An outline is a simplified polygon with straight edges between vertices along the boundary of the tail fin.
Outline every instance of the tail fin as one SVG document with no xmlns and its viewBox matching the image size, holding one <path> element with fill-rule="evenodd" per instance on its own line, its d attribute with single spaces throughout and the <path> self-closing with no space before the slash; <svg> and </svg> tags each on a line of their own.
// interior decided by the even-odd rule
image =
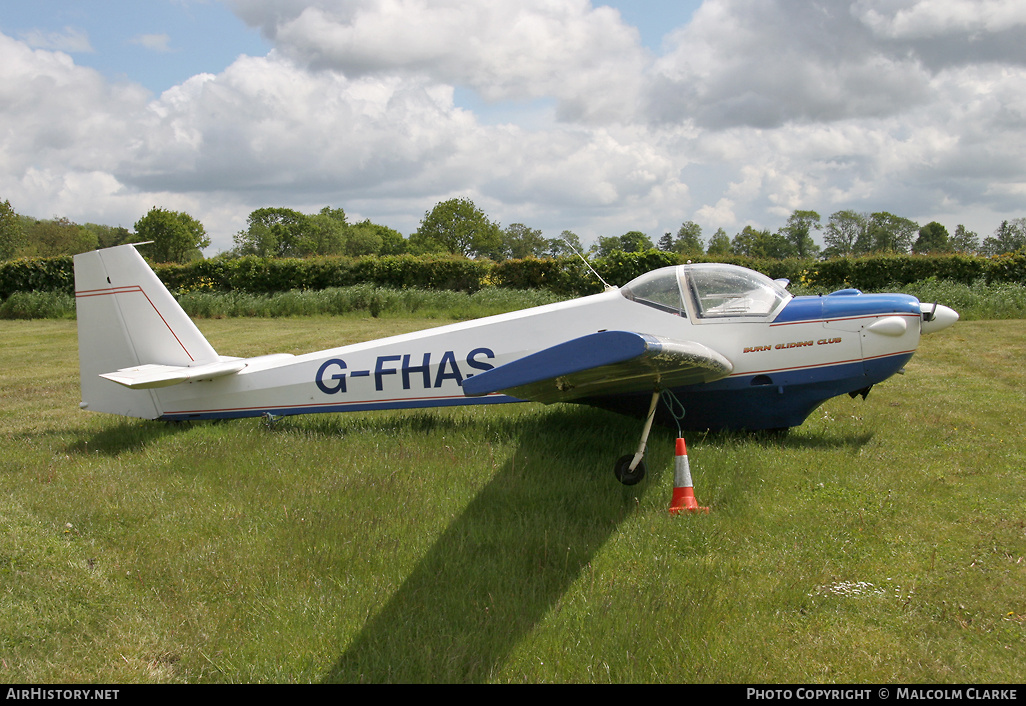
<svg viewBox="0 0 1026 706">
<path fill-rule="evenodd" d="M 222 361 L 188 316 L 131 244 L 75 255 L 75 281 L 82 397 L 81 408 L 155 420 L 162 415 L 158 398 L 151 388 L 187 379 L 188 375 L 168 376 L 165 371 L 190 370 Z M 165 374 L 147 382 L 127 382 L 124 374 L 118 379 L 113 373 L 137 373 L 141 365 L 147 371 L 162 370 Z M 113 375 L 105 380 L 101 375 Z"/>
</svg>

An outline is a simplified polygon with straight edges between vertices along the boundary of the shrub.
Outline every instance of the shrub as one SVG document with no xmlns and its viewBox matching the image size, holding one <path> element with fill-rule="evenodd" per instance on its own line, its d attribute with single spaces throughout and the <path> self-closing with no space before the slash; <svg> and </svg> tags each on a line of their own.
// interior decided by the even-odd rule
<svg viewBox="0 0 1026 706">
<path fill-rule="evenodd" d="M 0 303 L 0 319 L 46 319 L 75 318 L 75 299 L 73 295 L 65 292 L 16 292 Z"/>
<path fill-rule="evenodd" d="M 74 294 L 73 261 L 71 255 L 51 258 L 21 258 L 0 263 L 0 298 L 5 299 L 17 292 L 64 292 L 68 294 Z"/>
</svg>

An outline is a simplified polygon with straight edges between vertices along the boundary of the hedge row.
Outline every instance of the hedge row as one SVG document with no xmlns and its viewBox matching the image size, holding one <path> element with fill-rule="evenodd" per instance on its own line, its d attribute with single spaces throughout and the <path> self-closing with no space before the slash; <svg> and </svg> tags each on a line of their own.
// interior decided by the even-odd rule
<svg viewBox="0 0 1026 706">
<path fill-rule="evenodd" d="M 602 291 L 600 280 L 577 258 L 511 260 L 497 263 L 453 257 L 403 255 L 356 258 L 275 259 L 254 257 L 203 260 L 184 265 L 158 265 L 153 268 L 173 293 L 232 291 L 263 294 L 293 290 L 315 290 L 366 283 L 397 289 L 410 288 L 473 292 L 488 286 L 518 289 L 544 289 L 568 296 Z M 694 257 L 694 262 L 726 262 L 746 266 L 776 278 L 787 278 L 796 284 L 829 290 L 854 286 L 871 292 L 933 278 L 968 284 L 978 281 L 1026 283 L 1026 252 L 990 257 L 963 255 L 927 256 L 895 255 L 827 260 L 764 260 L 736 257 Z M 15 292 L 48 291 L 74 293 L 73 259 L 67 256 L 43 259 L 20 259 L 0 263 L 0 298 L 5 299 Z M 604 281 L 620 286 L 648 270 L 682 262 L 677 254 L 651 250 L 639 253 L 617 253 L 592 263 Z"/>
<path fill-rule="evenodd" d="M 491 262 L 463 258 L 430 256 L 420 257 L 402 255 L 358 258 L 330 257 L 305 259 L 245 257 L 234 259 L 217 259 L 197 261 L 186 265 L 158 265 L 153 269 L 172 291 L 239 291 L 256 294 L 263 294 L 295 290 L 317 290 L 368 283 L 382 287 L 432 289 L 472 292 L 481 288 L 491 268 Z"/>
<path fill-rule="evenodd" d="M 74 288 L 73 261 L 71 255 L 51 258 L 24 258 L 0 262 L 0 299 L 6 300 L 10 295 L 18 292 L 55 291 L 73 294 Z"/>
<path fill-rule="evenodd" d="M 437 289 L 472 292 L 484 287 L 493 263 L 454 257 L 384 256 L 386 257 L 286 259 L 252 257 L 202 260 L 184 265 L 158 264 L 153 266 L 156 273 L 172 292 L 211 291 L 238 291 L 256 294 L 263 294 L 294 290 L 316 290 L 370 283 L 383 287 Z M 14 292 L 47 291 L 74 293 L 73 259 L 69 256 L 54 258 L 24 258 L 0 263 L 0 297 L 5 299 Z"/>
</svg>

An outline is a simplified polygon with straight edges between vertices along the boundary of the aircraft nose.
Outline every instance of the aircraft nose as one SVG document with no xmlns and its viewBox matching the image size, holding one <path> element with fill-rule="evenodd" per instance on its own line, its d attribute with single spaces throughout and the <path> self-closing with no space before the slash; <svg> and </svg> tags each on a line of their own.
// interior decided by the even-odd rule
<svg viewBox="0 0 1026 706">
<path fill-rule="evenodd" d="M 955 311 L 947 306 L 936 304 L 927 304 L 921 303 L 921 334 L 927 334 L 942 330 L 949 327 L 959 320 L 959 314 Z"/>
</svg>

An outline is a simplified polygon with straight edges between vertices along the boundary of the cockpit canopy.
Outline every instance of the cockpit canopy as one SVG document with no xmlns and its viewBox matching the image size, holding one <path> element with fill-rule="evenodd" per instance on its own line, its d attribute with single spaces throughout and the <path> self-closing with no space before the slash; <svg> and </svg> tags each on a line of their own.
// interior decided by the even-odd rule
<svg viewBox="0 0 1026 706">
<path fill-rule="evenodd" d="M 688 316 L 688 310 L 695 319 L 720 319 L 740 317 L 767 319 L 775 315 L 792 296 L 781 284 L 753 270 L 733 265 L 714 263 L 701 263 L 662 268 L 643 274 L 619 290 L 628 299 L 654 308 L 681 316 Z"/>
</svg>

